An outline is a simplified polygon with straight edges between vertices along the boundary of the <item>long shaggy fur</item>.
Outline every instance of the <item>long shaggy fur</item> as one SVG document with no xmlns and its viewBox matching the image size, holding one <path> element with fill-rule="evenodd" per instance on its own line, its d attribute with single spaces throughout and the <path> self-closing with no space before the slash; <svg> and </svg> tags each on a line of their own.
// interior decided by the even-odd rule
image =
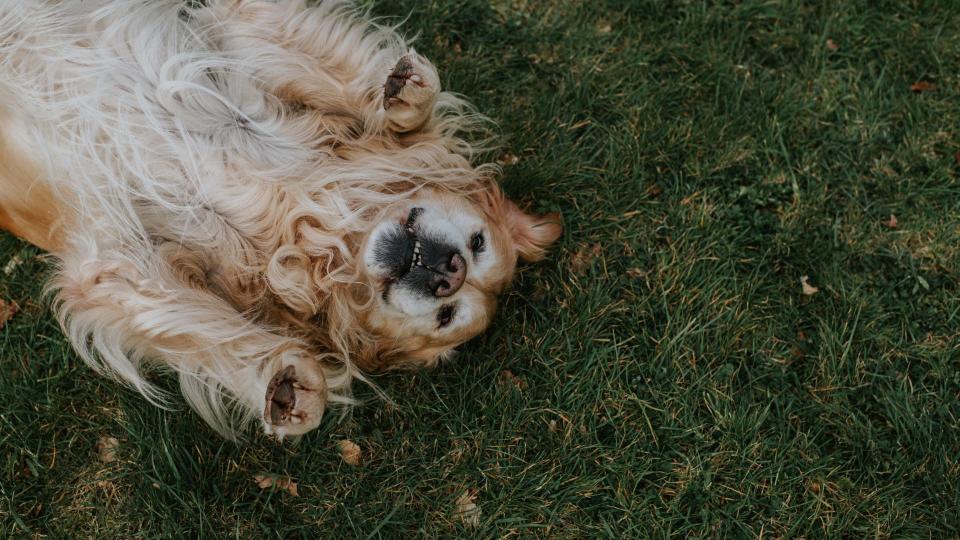
<svg viewBox="0 0 960 540">
<path fill-rule="evenodd" d="M 373 291 L 357 293 L 359 264 L 353 239 L 376 223 L 383 208 L 427 186 L 460 195 L 492 189 L 493 170 L 470 162 L 486 146 L 479 134 L 485 122 L 462 98 L 442 91 L 427 124 L 413 133 L 395 133 L 381 104 L 383 80 L 397 58 L 412 51 L 393 28 L 380 26 L 342 1 L 325 1 L 310 9 L 298 0 L 273 3 L 225 1 L 194 9 L 178 1 L 72 0 L 17 0 L 0 3 L 0 113 L 20 126 L 17 144 L 31 149 L 37 166 L 69 216 L 66 236 L 54 250 L 61 266 L 52 285 L 60 319 L 71 342 L 91 366 L 132 386 L 159 405 L 170 401 L 144 377 L 145 363 L 159 357 L 178 373 L 184 396 L 206 421 L 229 437 L 261 407 L 268 374 L 301 357 L 321 358 L 329 401 L 348 403 L 351 380 L 358 376 L 350 358 L 368 348 L 371 337 L 358 330 L 356 315 L 370 302 Z"/>
</svg>

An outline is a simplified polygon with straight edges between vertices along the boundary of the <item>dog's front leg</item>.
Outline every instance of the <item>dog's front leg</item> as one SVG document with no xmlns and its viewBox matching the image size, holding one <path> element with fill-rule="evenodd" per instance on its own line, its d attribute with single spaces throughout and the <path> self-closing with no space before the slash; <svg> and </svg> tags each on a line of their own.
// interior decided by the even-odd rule
<svg viewBox="0 0 960 540">
<path fill-rule="evenodd" d="M 163 263 L 142 264 L 132 258 L 65 258 L 54 286 L 58 288 L 59 316 L 68 336 L 83 358 L 100 371 L 116 377 L 133 386 L 149 398 L 156 397 L 156 392 L 139 371 L 141 362 L 157 361 L 178 372 L 185 398 L 214 427 L 229 436 L 236 426 L 226 406 L 227 401 L 238 404 L 243 417 L 259 419 L 266 432 L 281 436 L 303 434 L 319 425 L 329 393 L 344 379 L 338 371 L 317 361 L 301 341 L 274 333 L 248 319 L 221 298 L 206 291 L 186 286 Z M 224 400 L 220 389 L 226 390 L 232 399 Z M 335 382 L 331 389 L 328 379 Z"/>
</svg>

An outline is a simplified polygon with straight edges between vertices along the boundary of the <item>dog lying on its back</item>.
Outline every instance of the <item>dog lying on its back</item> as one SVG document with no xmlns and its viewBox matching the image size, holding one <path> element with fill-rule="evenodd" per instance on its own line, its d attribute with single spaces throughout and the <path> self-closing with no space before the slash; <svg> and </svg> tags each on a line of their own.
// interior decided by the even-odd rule
<svg viewBox="0 0 960 540">
<path fill-rule="evenodd" d="M 489 325 L 498 295 L 510 282 L 518 259 L 537 261 L 562 232 L 556 216 L 527 215 L 500 193 L 490 166 L 470 164 L 478 146 L 466 137 L 484 121 L 461 99 L 441 90 L 437 70 L 390 29 L 372 24 L 339 1 L 308 8 L 301 2 L 221 1 L 200 9 L 176 2 L 18 0 L 0 6 L 0 226 L 53 253 L 60 263 L 52 287 L 64 329 L 81 356 L 96 369 L 123 380 L 157 403 L 165 399 L 141 374 L 142 365 L 152 361 L 177 370 L 185 399 L 214 427 L 230 437 L 242 419 L 259 418 L 268 434 L 297 435 L 317 427 L 327 402 L 346 401 L 355 366 L 367 371 L 430 365 Z"/>
</svg>

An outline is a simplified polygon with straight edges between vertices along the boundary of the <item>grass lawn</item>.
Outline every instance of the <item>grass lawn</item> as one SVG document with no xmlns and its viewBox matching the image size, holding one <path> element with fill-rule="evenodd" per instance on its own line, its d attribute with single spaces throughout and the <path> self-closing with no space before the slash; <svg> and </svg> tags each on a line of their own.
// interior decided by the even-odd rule
<svg viewBox="0 0 960 540">
<path fill-rule="evenodd" d="M 548 261 L 524 268 L 489 331 L 464 347 L 458 360 L 434 371 L 376 378 L 393 403 L 382 402 L 369 387 L 356 388 L 364 404 L 342 419 L 334 415 L 295 447 L 252 434 L 245 446 L 223 441 L 189 410 L 163 411 L 87 368 L 69 349 L 39 292 L 50 267 L 39 251 L 9 236 L 0 237 L 0 270 L 15 256 L 23 262 L 0 274 L 0 296 L 22 308 L 0 331 L 0 528 L 5 534 L 108 538 L 194 536 L 369 538 L 430 536 L 533 537 L 957 537 L 960 533 L 960 13 L 955 1 L 675 1 L 410 0 L 375 4 L 373 11 L 420 35 L 416 47 L 438 64 L 445 87 L 464 93 L 500 124 L 506 154 L 505 190 L 539 210 L 562 210 L 566 233 Z M 290 475 L 300 495 L 257 487 L 255 474 Z M 347 438 L 361 447 L 361 466 L 344 464 L 337 444 Z M 103 436 L 117 438 L 116 461 L 103 463 L 94 447 Z M 466 493 L 480 509 L 478 526 L 456 512 Z"/>
</svg>

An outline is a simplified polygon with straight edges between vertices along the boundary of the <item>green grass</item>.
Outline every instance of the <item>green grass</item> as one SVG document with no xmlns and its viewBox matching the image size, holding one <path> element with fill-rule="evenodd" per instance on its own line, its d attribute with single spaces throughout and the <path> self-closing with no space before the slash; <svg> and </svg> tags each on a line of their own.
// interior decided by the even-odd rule
<svg viewBox="0 0 960 540">
<path fill-rule="evenodd" d="M 524 268 L 489 331 L 463 348 L 458 361 L 435 371 L 377 378 L 395 404 L 383 403 L 367 388 L 357 390 L 366 403 L 342 421 L 334 417 L 294 447 L 256 436 L 245 447 L 224 442 L 188 410 L 166 412 L 91 372 L 71 353 L 39 293 L 49 267 L 36 250 L 7 236 L 0 239 L 0 265 L 18 253 L 26 262 L 1 279 L 0 298 L 17 300 L 23 310 L 0 331 L 0 527 L 9 534 L 85 537 L 181 536 L 298 537 L 524 536 L 569 538 L 657 536 L 957 537 L 960 532 L 960 155 L 960 11 L 954 1 L 883 1 L 640 1 L 411 0 L 376 5 L 373 12 L 397 20 L 412 12 L 404 27 L 440 68 L 445 87 L 465 93 L 501 125 L 504 148 L 520 158 L 505 170 L 506 191 L 540 210 L 562 210 L 567 232 L 548 262 Z M 300 497 L 258 489 L 251 477 L 262 472 L 290 475 L 299 482 Z M 465 527 L 455 514 L 455 500 L 466 490 L 475 490 L 481 512 L 479 528 Z M 355 469 L 341 462 L 336 441 L 347 438 L 361 446 L 365 463 Z M 101 464 L 93 448 L 103 435 L 119 438 L 118 462 Z M 805 297 L 799 279 L 806 274 L 819 293 Z M 924 79 L 934 90 L 915 94 L 909 87 Z M 506 369 L 522 380 L 522 389 L 500 374 Z"/>
</svg>

